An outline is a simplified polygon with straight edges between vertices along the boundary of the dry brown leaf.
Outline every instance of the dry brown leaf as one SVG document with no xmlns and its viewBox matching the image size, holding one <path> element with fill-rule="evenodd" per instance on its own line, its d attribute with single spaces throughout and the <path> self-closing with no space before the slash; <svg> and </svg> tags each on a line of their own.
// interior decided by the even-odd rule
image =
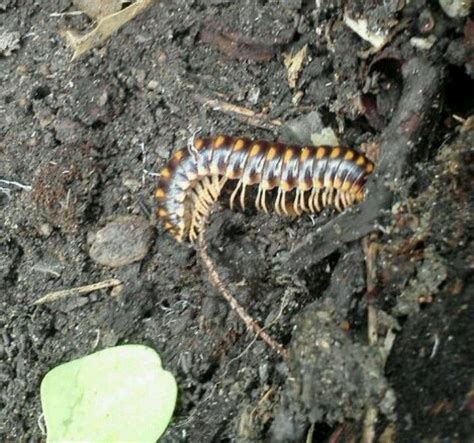
<svg viewBox="0 0 474 443">
<path fill-rule="evenodd" d="M 92 48 L 102 43 L 121 27 L 142 12 L 152 4 L 154 0 L 138 0 L 126 8 L 120 11 L 107 16 L 100 19 L 97 26 L 90 32 L 82 36 L 77 32 L 73 30 L 66 31 L 64 35 L 70 45 L 74 50 L 72 60 L 74 60 Z"/>
<path fill-rule="evenodd" d="M 306 43 L 300 50 L 295 53 L 292 52 L 283 54 L 284 58 L 284 64 L 287 70 L 287 75 L 288 81 L 290 88 L 295 88 L 298 79 L 303 66 L 304 61 L 306 56 L 308 46 Z"/>
</svg>

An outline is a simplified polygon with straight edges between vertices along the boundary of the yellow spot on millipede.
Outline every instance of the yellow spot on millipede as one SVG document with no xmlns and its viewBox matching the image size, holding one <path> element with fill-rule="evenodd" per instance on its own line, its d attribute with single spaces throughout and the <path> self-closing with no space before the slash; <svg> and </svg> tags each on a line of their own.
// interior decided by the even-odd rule
<svg viewBox="0 0 474 443">
<path fill-rule="evenodd" d="M 288 148 L 285 153 L 284 156 L 284 162 L 287 163 L 288 163 L 291 158 L 292 158 L 293 154 L 293 150 L 290 148 Z"/>
<path fill-rule="evenodd" d="M 342 187 L 342 182 L 340 178 L 335 178 L 333 184 L 334 188 L 338 189 Z"/>
<path fill-rule="evenodd" d="M 180 150 L 175 153 L 173 158 L 178 161 L 181 160 L 184 154 L 183 151 Z"/>
<path fill-rule="evenodd" d="M 238 139 L 235 143 L 233 149 L 233 150 L 237 151 L 242 149 L 245 145 L 245 141 L 242 139 Z"/>
<path fill-rule="evenodd" d="M 341 149 L 338 147 L 334 147 L 331 152 L 330 157 L 332 159 L 337 158 L 340 154 L 341 153 Z"/>
<path fill-rule="evenodd" d="M 170 176 L 170 172 L 169 168 L 166 167 L 161 171 L 160 176 L 166 178 Z"/>
<path fill-rule="evenodd" d="M 215 149 L 219 148 L 223 145 L 225 141 L 225 137 L 221 135 L 217 137 L 214 142 L 214 147 Z"/>
<path fill-rule="evenodd" d="M 168 211 L 162 208 L 161 207 L 158 211 L 158 215 L 161 217 L 166 217 L 168 215 Z"/>
<path fill-rule="evenodd" d="M 365 159 L 363 155 L 361 155 L 357 158 L 356 163 L 359 166 L 363 166 L 365 163 Z"/>
<path fill-rule="evenodd" d="M 345 155 L 344 158 L 346 160 L 352 160 L 354 157 L 354 152 L 352 150 L 348 150 Z"/>
<path fill-rule="evenodd" d="M 271 147 L 268 152 L 266 156 L 267 161 L 268 160 L 272 160 L 275 157 L 277 153 L 277 149 L 275 147 Z"/>
<path fill-rule="evenodd" d="M 282 190 L 286 192 L 289 191 L 290 191 L 291 187 L 289 182 L 285 181 L 283 181 L 280 186 L 281 186 Z"/>
<path fill-rule="evenodd" d="M 371 173 L 373 171 L 374 167 L 375 166 L 371 163 L 368 163 L 366 167 L 366 171 L 369 173 Z"/>
<path fill-rule="evenodd" d="M 352 185 L 350 181 L 346 180 L 345 180 L 342 186 L 342 191 L 346 191 L 350 189 Z"/>
<path fill-rule="evenodd" d="M 258 143 L 257 143 L 253 145 L 249 154 L 250 157 L 256 156 L 260 151 L 261 147 Z"/>
<path fill-rule="evenodd" d="M 304 162 L 305 161 L 306 161 L 309 156 L 310 152 L 310 150 L 306 147 L 302 149 L 300 157 L 300 161 Z"/>
<path fill-rule="evenodd" d="M 157 188 L 155 192 L 155 197 L 159 199 L 164 198 L 165 196 L 165 191 L 161 188 Z"/>
<path fill-rule="evenodd" d="M 322 147 L 321 147 L 317 149 L 316 155 L 316 159 L 321 159 L 325 156 L 326 150 Z"/>
<path fill-rule="evenodd" d="M 195 138 L 194 145 L 195 149 L 200 150 L 204 145 L 204 140 L 200 138 L 196 139 Z"/>
</svg>

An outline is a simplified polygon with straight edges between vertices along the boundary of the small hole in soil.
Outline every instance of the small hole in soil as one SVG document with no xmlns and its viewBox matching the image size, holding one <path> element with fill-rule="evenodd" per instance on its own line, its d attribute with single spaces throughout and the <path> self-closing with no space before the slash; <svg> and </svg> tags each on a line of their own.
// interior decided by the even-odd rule
<svg viewBox="0 0 474 443">
<path fill-rule="evenodd" d="M 47 86 L 38 86 L 37 88 L 33 89 L 32 94 L 32 99 L 35 100 L 40 100 L 48 96 L 51 92 L 50 88 Z"/>
<path fill-rule="evenodd" d="M 92 129 L 101 130 L 105 128 L 106 124 L 105 122 L 98 120 L 91 124 L 91 127 Z"/>
<path fill-rule="evenodd" d="M 471 91 L 474 91 L 474 80 L 465 72 L 464 68 L 451 65 L 448 70 L 447 81 L 445 93 L 446 99 L 446 104 L 451 113 L 466 117 L 473 113 L 474 108 Z"/>
</svg>

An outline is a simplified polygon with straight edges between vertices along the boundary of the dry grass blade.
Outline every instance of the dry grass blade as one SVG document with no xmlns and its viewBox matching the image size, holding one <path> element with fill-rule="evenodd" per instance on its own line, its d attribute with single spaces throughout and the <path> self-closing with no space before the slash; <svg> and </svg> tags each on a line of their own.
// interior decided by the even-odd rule
<svg viewBox="0 0 474 443">
<path fill-rule="evenodd" d="M 36 305 L 48 303 L 55 301 L 64 299 L 68 297 L 83 294 L 89 293 L 97 290 L 111 287 L 115 287 L 122 284 L 121 280 L 115 279 L 108 279 L 103 281 L 96 283 L 74 288 L 67 289 L 51 292 L 42 297 L 34 302 L 33 304 Z"/>
</svg>

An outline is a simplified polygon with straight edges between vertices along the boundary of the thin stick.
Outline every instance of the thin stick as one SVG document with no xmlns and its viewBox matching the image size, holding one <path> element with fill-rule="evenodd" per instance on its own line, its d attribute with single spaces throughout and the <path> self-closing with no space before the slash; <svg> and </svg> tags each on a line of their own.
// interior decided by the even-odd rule
<svg viewBox="0 0 474 443">
<path fill-rule="evenodd" d="M 266 115 L 262 113 L 257 113 L 247 108 L 227 102 L 223 100 L 209 98 L 195 93 L 194 97 L 197 102 L 203 105 L 211 108 L 216 111 L 221 111 L 227 114 L 234 115 L 247 124 L 265 129 L 272 130 L 282 125 L 281 121 L 277 119 L 268 120 Z"/>
<path fill-rule="evenodd" d="M 287 355 L 287 350 L 264 331 L 258 324 L 245 310 L 232 295 L 223 283 L 217 271 L 211 258 L 208 253 L 208 247 L 204 236 L 205 230 L 203 227 L 200 232 L 198 239 L 197 251 L 207 269 L 209 275 L 209 279 L 211 283 L 221 294 L 231 307 L 244 322 L 249 330 L 259 337 L 273 349 L 285 358 Z"/>
<path fill-rule="evenodd" d="M 123 283 L 117 279 L 108 279 L 100 282 L 79 287 L 61 290 L 48 293 L 44 296 L 34 302 L 33 304 L 36 305 L 42 304 L 64 299 L 68 297 L 92 292 L 101 289 L 118 286 Z"/>
<path fill-rule="evenodd" d="M 373 233 L 368 235 L 362 239 L 362 247 L 364 252 L 366 265 L 366 285 L 367 289 L 366 296 L 367 300 L 368 340 L 370 346 L 376 346 L 378 341 L 378 327 L 377 310 L 374 304 L 376 285 L 376 259 L 378 251 L 378 245 L 375 241 L 377 234 Z M 362 443 L 372 443 L 375 438 L 375 427 L 378 416 L 378 409 L 369 405 L 365 414 L 363 425 Z"/>
<path fill-rule="evenodd" d="M 0 183 L 17 187 L 23 190 L 30 191 L 32 190 L 32 186 L 23 184 L 16 181 L 10 181 L 2 179 L 0 179 Z"/>
</svg>

